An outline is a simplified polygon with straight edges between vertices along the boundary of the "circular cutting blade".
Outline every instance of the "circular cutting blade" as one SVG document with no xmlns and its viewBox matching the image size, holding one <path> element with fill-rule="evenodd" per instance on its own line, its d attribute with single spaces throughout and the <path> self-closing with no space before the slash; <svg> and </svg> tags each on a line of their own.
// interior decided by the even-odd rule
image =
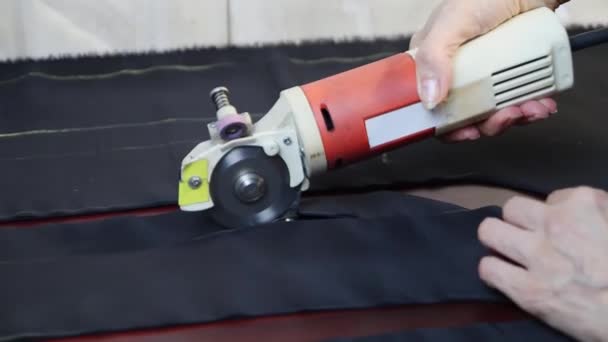
<svg viewBox="0 0 608 342">
<path fill-rule="evenodd" d="M 226 227 L 238 228 L 272 222 L 282 217 L 290 211 L 299 198 L 299 187 L 294 188 L 290 187 L 289 172 L 286 164 L 280 156 L 271 157 L 265 154 L 261 147 L 246 146 L 233 149 L 222 158 L 214 169 L 210 182 L 210 191 L 215 206 L 209 210 L 212 218 L 218 223 Z"/>
</svg>

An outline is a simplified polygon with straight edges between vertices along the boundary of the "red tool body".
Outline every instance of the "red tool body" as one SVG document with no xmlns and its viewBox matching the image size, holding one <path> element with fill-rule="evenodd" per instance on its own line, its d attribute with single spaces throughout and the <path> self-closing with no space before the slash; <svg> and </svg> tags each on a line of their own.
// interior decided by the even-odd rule
<svg viewBox="0 0 608 342">
<path fill-rule="evenodd" d="M 371 146 L 366 128 L 366 120 L 398 110 L 420 102 L 417 89 L 416 74 L 416 65 L 412 56 L 406 53 L 401 53 L 325 79 L 303 85 L 302 89 L 312 109 L 322 140 L 329 169 L 356 162 L 401 146 L 434 135 L 434 128 L 427 128 L 401 137 L 378 146 Z"/>
</svg>

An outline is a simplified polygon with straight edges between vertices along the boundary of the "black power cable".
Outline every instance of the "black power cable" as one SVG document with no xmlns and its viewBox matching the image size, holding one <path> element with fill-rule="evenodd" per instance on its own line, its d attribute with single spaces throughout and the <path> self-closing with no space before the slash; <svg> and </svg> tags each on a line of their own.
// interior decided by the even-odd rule
<svg viewBox="0 0 608 342">
<path fill-rule="evenodd" d="M 608 27 L 581 33 L 570 37 L 570 41 L 571 49 L 573 52 L 599 45 L 604 43 L 608 43 Z"/>
</svg>

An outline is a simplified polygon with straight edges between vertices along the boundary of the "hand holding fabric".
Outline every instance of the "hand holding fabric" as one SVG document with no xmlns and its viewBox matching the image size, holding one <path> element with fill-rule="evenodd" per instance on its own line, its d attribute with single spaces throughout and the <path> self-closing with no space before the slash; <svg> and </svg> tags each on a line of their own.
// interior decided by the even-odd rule
<svg viewBox="0 0 608 342">
<path fill-rule="evenodd" d="M 479 268 L 480 276 L 486 283 L 504 293 L 523 309 L 554 327 L 582 341 L 608 341 L 608 193 L 593 188 L 582 187 L 558 191 L 550 195 L 546 202 L 515 197 L 503 207 L 503 220 L 487 219 L 479 226 L 479 237 L 483 244 L 501 255 L 482 258 Z"/>
</svg>

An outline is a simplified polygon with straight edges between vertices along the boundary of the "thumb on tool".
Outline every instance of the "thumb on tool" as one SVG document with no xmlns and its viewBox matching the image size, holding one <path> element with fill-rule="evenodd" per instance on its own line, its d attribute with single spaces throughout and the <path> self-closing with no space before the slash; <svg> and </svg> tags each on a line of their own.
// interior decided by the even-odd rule
<svg viewBox="0 0 608 342">
<path fill-rule="evenodd" d="M 424 44 L 418 51 L 416 56 L 418 92 L 422 102 L 427 109 L 433 109 L 448 96 L 449 83 L 451 83 L 452 75 L 451 64 L 452 66 L 452 52 L 446 48 L 441 49 L 441 46 L 427 47 Z"/>
<path fill-rule="evenodd" d="M 461 46 L 468 41 L 487 32 L 518 13 L 520 9 L 515 5 L 519 1 L 511 0 L 481 0 L 477 1 L 463 0 L 446 0 L 434 10 L 430 18 L 422 29 L 413 36 L 409 49 L 416 50 L 417 79 L 420 99 L 428 109 L 433 109 L 447 97 L 452 80 L 452 69 L 453 59 Z"/>
<path fill-rule="evenodd" d="M 453 59 L 459 48 L 465 41 L 478 33 L 466 30 L 466 20 L 458 26 L 454 26 L 450 25 L 451 17 L 445 18 L 444 8 L 439 8 L 438 13 L 434 13 L 433 18 L 424 29 L 414 35 L 411 42 L 410 48 L 416 50 L 415 58 L 416 60 L 418 91 L 420 99 L 427 109 L 433 109 L 447 97 L 452 79 L 452 69 Z"/>
<path fill-rule="evenodd" d="M 418 93 L 421 101 L 427 109 L 433 109 L 447 97 L 452 78 L 452 61 L 459 47 L 471 36 L 477 34 L 474 29 L 470 29 L 471 23 L 470 14 L 465 12 L 471 9 L 470 5 L 461 3 L 457 6 L 452 2 L 445 2 L 434 10 L 424 27 L 413 36 L 410 45 L 410 50 L 415 50 L 416 70 Z"/>
</svg>

